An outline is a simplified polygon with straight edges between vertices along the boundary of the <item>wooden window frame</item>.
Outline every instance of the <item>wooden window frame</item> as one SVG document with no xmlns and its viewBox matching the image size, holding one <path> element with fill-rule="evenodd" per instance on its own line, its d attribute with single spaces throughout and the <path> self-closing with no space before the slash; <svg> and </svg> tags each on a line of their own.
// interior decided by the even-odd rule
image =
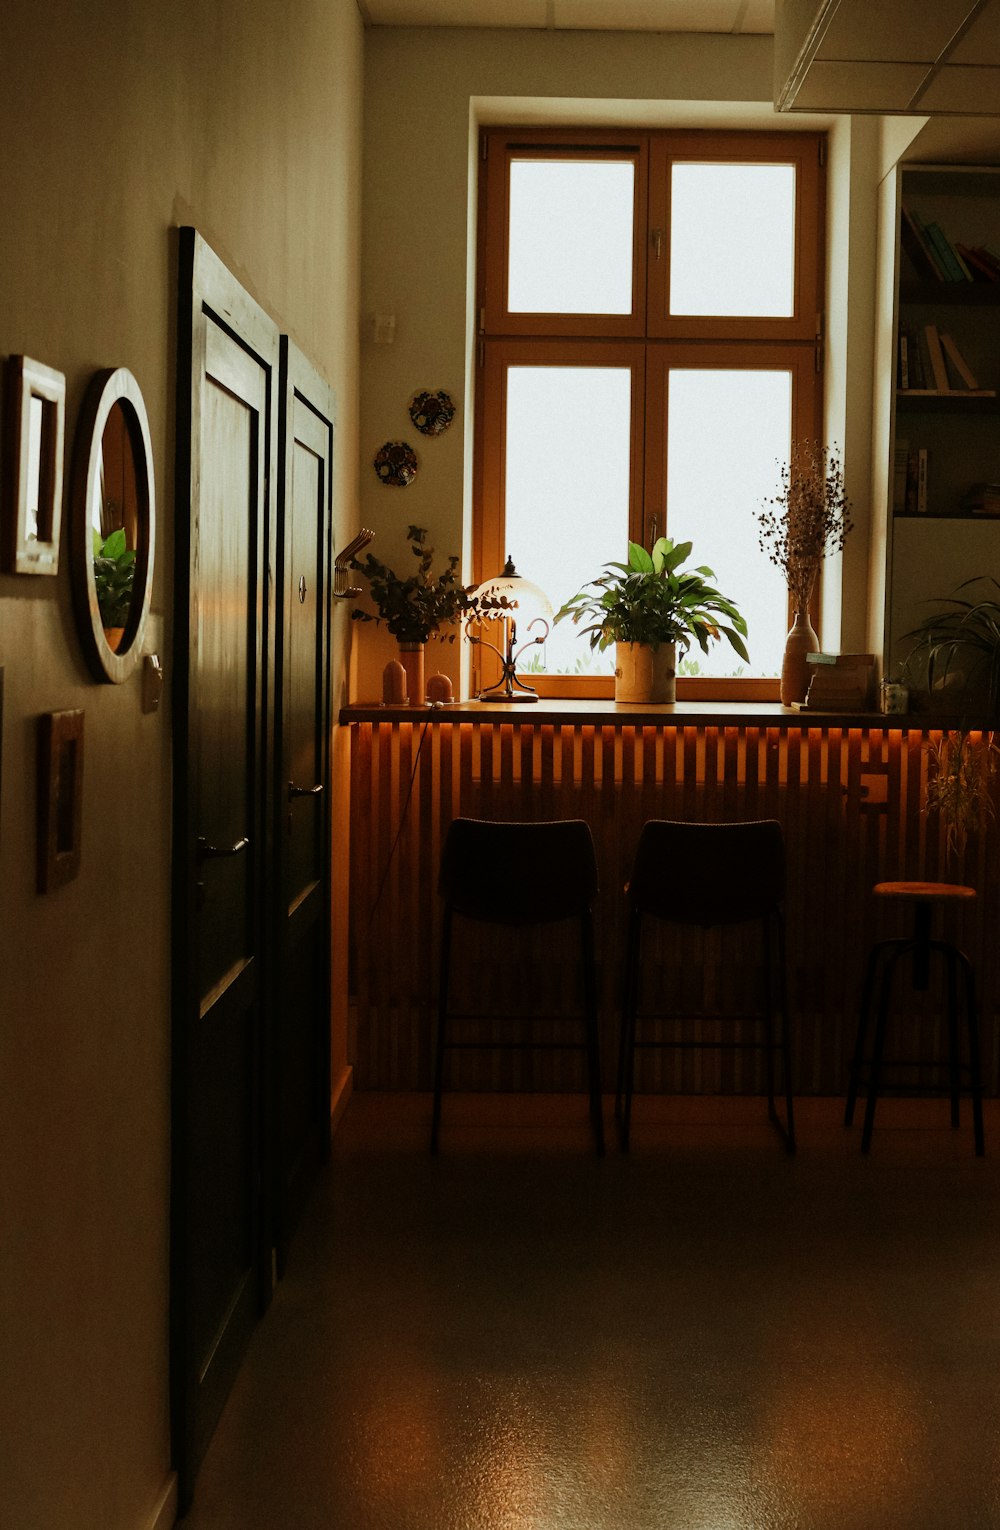
<svg viewBox="0 0 1000 1530">
<path fill-rule="evenodd" d="M 481 139 L 477 304 L 479 339 L 476 390 L 473 543 L 474 575 L 480 581 L 500 569 L 508 552 L 504 530 L 506 403 L 506 372 L 511 365 L 631 365 L 633 372 L 632 462 L 629 498 L 629 536 L 649 546 L 653 534 L 670 534 L 665 490 L 667 433 L 654 423 L 666 419 L 666 377 L 672 367 L 755 369 L 771 366 L 792 371 L 792 439 L 822 438 L 822 341 L 824 326 L 825 134 L 793 132 L 564 130 L 516 127 L 484 129 Z M 630 315 L 511 314 L 506 309 L 509 165 L 514 159 L 530 157 L 631 157 L 637 168 L 633 242 L 633 303 Z M 739 161 L 796 165 L 795 281 L 793 311 L 790 317 L 670 316 L 666 310 L 669 287 L 669 194 L 671 165 L 683 161 L 735 163 Z M 679 699 L 777 700 L 778 678 L 731 679 L 680 677 Z M 614 680 L 605 676 L 530 675 L 539 696 L 612 697 Z M 810 615 L 819 621 L 818 600 L 815 596 Z"/>
</svg>

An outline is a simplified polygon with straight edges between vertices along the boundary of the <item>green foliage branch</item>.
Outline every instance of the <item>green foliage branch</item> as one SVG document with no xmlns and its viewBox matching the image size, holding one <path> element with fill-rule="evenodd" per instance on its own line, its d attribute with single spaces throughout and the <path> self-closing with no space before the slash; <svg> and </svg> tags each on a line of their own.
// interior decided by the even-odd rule
<svg viewBox="0 0 1000 1530">
<path fill-rule="evenodd" d="M 364 622 L 385 622 L 390 633 L 400 642 L 427 642 L 431 637 L 454 643 L 457 633 L 453 630 L 462 619 L 487 617 L 514 604 L 505 598 L 478 599 L 472 590 L 462 585 L 457 574 L 459 559 L 453 555 L 442 572 L 433 575 L 434 548 L 426 546 L 427 529 L 410 524 L 406 537 L 418 562 L 410 576 L 403 577 L 369 553 L 364 561 L 352 560 L 352 568 L 365 575 L 377 614 L 360 608 L 353 609 L 352 619 Z"/>
</svg>

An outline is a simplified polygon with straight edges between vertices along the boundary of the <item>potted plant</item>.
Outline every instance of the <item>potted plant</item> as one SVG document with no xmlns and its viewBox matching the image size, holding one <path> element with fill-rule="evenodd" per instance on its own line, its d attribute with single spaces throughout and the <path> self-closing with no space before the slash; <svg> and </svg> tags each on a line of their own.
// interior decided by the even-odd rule
<svg viewBox="0 0 1000 1530">
<path fill-rule="evenodd" d="M 410 703 L 419 704 L 424 700 L 424 645 L 431 638 L 454 643 L 458 621 L 465 617 L 478 615 L 497 602 L 479 602 L 459 580 L 457 573 L 459 558 L 451 555 L 445 569 L 436 575 L 432 573 L 434 549 L 426 545 L 427 529 L 412 525 L 407 529 L 407 538 L 417 562 L 412 572 L 405 578 L 369 553 L 364 561 L 353 560 L 351 566 L 366 576 L 376 612 L 354 608 L 352 619 L 364 622 L 384 622 L 398 643 L 401 662 L 406 673 Z"/>
<path fill-rule="evenodd" d="M 582 632 L 589 637 L 591 648 L 603 650 L 616 643 L 615 700 L 625 702 L 674 702 L 676 691 L 676 662 L 678 650 L 683 655 L 694 640 L 706 654 L 711 643 L 723 637 L 744 660 L 749 660 L 745 644 L 746 622 L 734 603 L 708 582 L 716 577 L 710 567 L 682 568 L 692 551 L 692 542 L 677 543 L 661 536 L 649 552 L 637 543 L 628 542 L 628 563 L 608 562 L 605 572 L 570 599 L 556 615 L 556 620 L 588 621 Z"/>
<path fill-rule="evenodd" d="M 780 698 L 783 705 L 804 701 L 810 677 L 806 654 L 819 651 L 819 641 L 809 619 L 809 605 L 822 562 L 829 553 L 841 550 L 853 525 L 842 470 L 836 451 L 813 440 L 792 444 L 789 461 L 781 467 L 781 490 L 758 511 L 760 548 L 785 575 L 794 621 L 788 635 L 782 669 Z"/>
<path fill-rule="evenodd" d="M 985 707 L 991 720 L 1000 719 L 1000 601 L 989 590 L 1000 592 L 1000 583 L 993 577 L 984 575 L 965 581 L 954 595 L 943 600 L 941 609 L 928 615 L 918 627 L 906 635 L 915 640 L 906 662 L 906 669 L 917 689 L 925 689 L 929 698 L 956 696 L 961 698 L 961 712 L 966 713 L 978 703 Z M 980 599 L 964 598 L 959 592 L 977 584 L 984 588 Z"/>
<path fill-rule="evenodd" d="M 93 533 L 93 555 L 94 577 L 98 606 L 106 640 L 115 652 L 121 642 L 131 605 L 136 567 L 136 551 L 127 546 L 124 528 L 119 528 L 105 538 L 95 529 Z"/>
</svg>

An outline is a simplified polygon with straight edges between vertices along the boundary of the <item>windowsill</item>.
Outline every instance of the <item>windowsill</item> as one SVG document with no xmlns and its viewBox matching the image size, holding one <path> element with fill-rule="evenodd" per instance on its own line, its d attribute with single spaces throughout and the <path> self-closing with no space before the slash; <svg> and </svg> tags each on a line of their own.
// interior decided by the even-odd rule
<svg viewBox="0 0 1000 1530">
<path fill-rule="evenodd" d="M 886 715 L 876 711 L 860 713 L 798 709 L 767 701 L 680 701 L 674 704 L 627 705 L 608 700 L 555 698 L 540 698 L 537 703 L 510 704 L 472 700 L 433 706 L 387 705 L 375 702 L 351 704 L 340 711 L 341 724 L 399 722 L 508 722 L 512 724 L 674 726 L 686 723 L 717 726 L 868 727 L 881 723 L 890 728 L 940 728 L 954 725 L 949 719 L 929 714 Z"/>
</svg>

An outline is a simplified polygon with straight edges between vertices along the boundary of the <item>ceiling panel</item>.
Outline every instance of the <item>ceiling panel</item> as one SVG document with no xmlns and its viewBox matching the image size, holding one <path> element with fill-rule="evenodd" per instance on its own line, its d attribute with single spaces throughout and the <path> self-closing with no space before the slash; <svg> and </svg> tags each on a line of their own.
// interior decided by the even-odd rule
<svg viewBox="0 0 1000 1530">
<path fill-rule="evenodd" d="M 557 29 L 772 33 L 776 0 L 360 0 L 361 8 L 373 26 L 553 27 Z"/>
<path fill-rule="evenodd" d="M 825 60 L 853 60 L 933 63 L 944 50 L 972 7 L 974 0 L 876 0 L 841 0 L 824 35 L 816 56 Z"/>
<path fill-rule="evenodd" d="M 1000 5 L 994 1 L 977 17 L 968 30 L 949 55 L 948 64 L 1000 65 Z"/>
<path fill-rule="evenodd" d="M 947 65 L 939 71 L 919 100 L 918 107 L 919 112 L 950 112 L 973 115 L 996 113 L 1000 108 L 1000 67 L 951 66 Z"/>
<path fill-rule="evenodd" d="M 817 60 L 809 68 L 795 97 L 795 110 L 853 112 L 905 112 L 912 97 L 926 76 L 926 66 L 911 63 L 895 64 L 867 62 L 842 62 Z"/>
</svg>

